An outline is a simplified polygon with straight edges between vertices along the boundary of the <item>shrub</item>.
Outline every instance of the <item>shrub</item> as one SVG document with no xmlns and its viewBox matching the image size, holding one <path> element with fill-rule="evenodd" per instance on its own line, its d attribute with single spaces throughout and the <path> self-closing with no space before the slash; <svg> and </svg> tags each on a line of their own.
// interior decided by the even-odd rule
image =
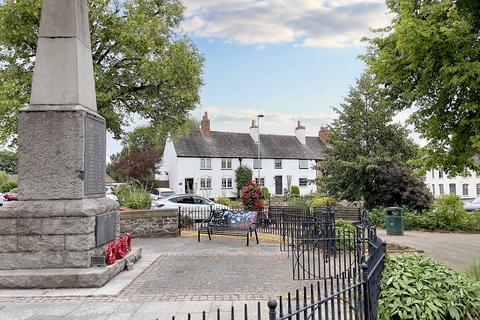
<svg viewBox="0 0 480 320">
<path fill-rule="evenodd" d="M 291 189 L 291 195 L 298 196 L 300 195 L 300 190 L 298 186 L 292 186 Z"/>
<path fill-rule="evenodd" d="M 480 284 L 461 274 L 453 270 L 449 267 L 431 258 L 427 258 L 417 254 L 411 255 L 400 255 L 388 256 L 386 269 L 382 277 L 380 298 L 378 311 L 379 319 L 458 319 L 474 319 L 480 316 Z"/>
<path fill-rule="evenodd" d="M 194 219 L 189 216 L 181 215 L 180 218 L 180 229 L 186 229 L 193 226 L 194 224 Z"/>
<path fill-rule="evenodd" d="M 355 242 L 353 238 L 355 234 L 356 229 L 352 222 L 345 220 L 339 219 L 335 221 L 336 241 L 336 248 L 340 250 L 345 249 L 355 249 Z"/>
<path fill-rule="evenodd" d="M 386 223 L 386 213 L 384 209 L 373 209 L 369 211 L 369 220 L 373 225 L 377 227 L 384 228 Z"/>
<path fill-rule="evenodd" d="M 14 188 L 9 191 L 9 192 L 14 193 L 18 193 L 18 188 Z"/>
<path fill-rule="evenodd" d="M 121 206 L 133 209 L 151 209 L 151 197 L 149 192 L 145 189 L 134 186 L 130 184 L 124 184 L 116 189 L 115 193 L 116 193 L 118 199 Z"/>
<path fill-rule="evenodd" d="M 261 209 L 264 205 L 262 201 L 262 191 L 258 185 L 256 184 L 251 180 L 243 187 L 241 198 L 241 199 L 244 205 L 247 210 Z"/>
<path fill-rule="evenodd" d="M 262 195 L 264 200 L 269 200 L 270 198 L 270 193 L 268 188 L 267 187 L 263 187 L 262 190 Z"/>
<path fill-rule="evenodd" d="M 237 189 L 237 193 L 240 197 L 243 186 L 247 185 L 247 183 L 251 180 L 252 180 L 253 173 L 251 168 L 250 168 L 246 166 L 242 165 L 235 170 L 235 182 Z"/>
<path fill-rule="evenodd" d="M 232 202 L 227 197 L 221 196 L 223 197 L 219 197 L 216 201 L 216 203 L 227 206 L 232 206 Z"/>
<path fill-rule="evenodd" d="M 13 180 L 6 180 L 0 187 L 0 192 L 3 193 L 8 192 L 13 189 L 16 188 L 17 188 L 17 182 Z"/>
<path fill-rule="evenodd" d="M 312 208 L 317 207 L 324 207 L 329 205 L 331 206 L 335 206 L 337 203 L 338 202 L 334 199 L 330 197 L 321 197 L 315 199 L 310 203 L 310 207 Z"/>
<path fill-rule="evenodd" d="M 438 198 L 434 201 L 432 215 L 434 219 L 434 229 L 445 230 L 459 230 L 464 229 L 467 225 L 469 221 L 468 214 L 465 210 L 459 196 L 455 195 L 443 195 Z"/>
<path fill-rule="evenodd" d="M 298 206 L 304 207 L 308 207 L 308 202 L 307 198 L 303 197 L 294 197 L 290 199 L 289 198 L 288 205 L 291 206 L 295 206 L 300 207 Z"/>
<path fill-rule="evenodd" d="M 473 259 L 467 269 L 467 275 L 471 277 L 473 279 L 477 281 L 480 281 L 480 259 Z"/>
</svg>

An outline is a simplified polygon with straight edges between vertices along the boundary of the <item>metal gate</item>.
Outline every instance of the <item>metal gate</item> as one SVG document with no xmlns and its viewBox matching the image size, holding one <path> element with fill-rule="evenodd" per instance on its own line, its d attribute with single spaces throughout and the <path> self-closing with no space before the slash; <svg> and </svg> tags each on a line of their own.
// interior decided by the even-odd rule
<svg viewBox="0 0 480 320">
<path fill-rule="evenodd" d="M 293 279 L 297 280 L 318 279 L 325 279 L 334 277 L 349 278 L 353 276 L 352 270 L 356 270 L 361 251 L 361 242 L 358 238 L 358 231 L 354 228 L 336 228 L 335 212 L 329 207 L 325 208 L 319 208 L 308 214 L 296 217 L 290 221 L 288 225 L 290 237 L 289 238 L 292 257 Z"/>
</svg>

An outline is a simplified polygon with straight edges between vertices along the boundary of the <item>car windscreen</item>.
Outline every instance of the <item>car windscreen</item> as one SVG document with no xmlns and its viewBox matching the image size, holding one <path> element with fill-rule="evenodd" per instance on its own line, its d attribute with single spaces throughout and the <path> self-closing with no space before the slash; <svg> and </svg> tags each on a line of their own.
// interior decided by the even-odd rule
<svg viewBox="0 0 480 320">
<path fill-rule="evenodd" d="M 164 197 L 170 196 L 175 194 L 175 192 L 171 191 L 163 191 L 165 192 L 161 192 L 161 196 Z"/>
<path fill-rule="evenodd" d="M 480 197 L 479 197 L 475 199 L 472 203 L 476 203 L 480 204 Z"/>
</svg>

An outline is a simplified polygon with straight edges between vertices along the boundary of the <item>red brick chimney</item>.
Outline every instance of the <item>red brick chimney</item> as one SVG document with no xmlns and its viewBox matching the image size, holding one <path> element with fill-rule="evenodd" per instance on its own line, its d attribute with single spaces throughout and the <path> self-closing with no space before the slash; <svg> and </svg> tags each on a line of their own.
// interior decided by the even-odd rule
<svg viewBox="0 0 480 320">
<path fill-rule="evenodd" d="M 210 138 L 210 121 L 208 117 L 208 113 L 206 111 L 201 122 L 201 127 L 202 135 L 206 138 Z"/>
<path fill-rule="evenodd" d="M 328 146 L 329 144 L 329 131 L 328 127 L 326 127 L 322 126 L 319 132 L 319 137 L 324 144 Z"/>
</svg>

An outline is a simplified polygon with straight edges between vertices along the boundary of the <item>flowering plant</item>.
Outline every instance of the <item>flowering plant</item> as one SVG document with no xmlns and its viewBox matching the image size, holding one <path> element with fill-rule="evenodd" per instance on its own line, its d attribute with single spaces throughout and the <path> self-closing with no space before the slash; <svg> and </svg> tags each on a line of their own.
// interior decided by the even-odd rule
<svg viewBox="0 0 480 320">
<path fill-rule="evenodd" d="M 262 200 L 263 196 L 261 188 L 257 184 L 252 181 L 254 180 L 249 180 L 242 190 L 241 199 L 247 210 L 258 210 L 263 208 L 264 204 Z"/>
</svg>

